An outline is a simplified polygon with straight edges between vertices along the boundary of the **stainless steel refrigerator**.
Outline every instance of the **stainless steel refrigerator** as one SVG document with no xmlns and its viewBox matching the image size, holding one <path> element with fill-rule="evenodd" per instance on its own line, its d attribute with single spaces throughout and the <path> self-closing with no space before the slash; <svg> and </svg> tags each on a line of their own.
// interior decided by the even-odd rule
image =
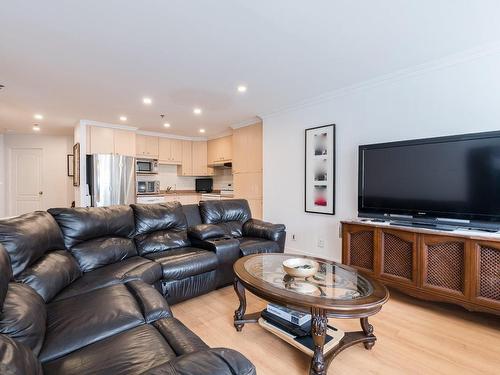
<svg viewBox="0 0 500 375">
<path fill-rule="evenodd" d="M 87 179 L 89 186 L 89 193 L 91 197 L 91 206 L 96 207 L 114 205 L 135 203 L 136 196 L 135 175 L 135 157 L 107 154 L 95 154 L 93 155 L 87 155 Z"/>
</svg>

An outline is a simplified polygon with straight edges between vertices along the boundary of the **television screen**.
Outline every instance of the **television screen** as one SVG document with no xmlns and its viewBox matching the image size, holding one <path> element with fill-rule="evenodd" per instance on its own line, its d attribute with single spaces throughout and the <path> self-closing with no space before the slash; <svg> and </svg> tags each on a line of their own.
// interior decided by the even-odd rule
<svg viewBox="0 0 500 375">
<path fill-rule="evenodd" d="M 500 132 L 483 133 L 359 146 L 359 175 L 358 208 L 360 214 L 405 214 L 415 216 L 449 218 L 489 221 L 500 221 Z"/>
</svg>

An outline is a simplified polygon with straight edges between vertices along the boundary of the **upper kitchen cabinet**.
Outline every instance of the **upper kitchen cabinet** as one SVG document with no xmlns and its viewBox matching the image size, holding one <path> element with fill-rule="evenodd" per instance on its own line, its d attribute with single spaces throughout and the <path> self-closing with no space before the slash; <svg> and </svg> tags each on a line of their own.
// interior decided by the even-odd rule
<svg viewBox="0 0 500 375">
<path fill-rule="evenodd" d="M 183 157 L 182 148 L 182 141 L 177 139 L 165 138 L 159 138 L 159 162 L 165 164 L 178 164 L 178 165 L 182 164 Z"/>
<path fill-rule="evenodd" d="M 133 131 L 124 130 L 95 126 L 90 126 L 88 132 L 88 139 L 87 154 L 118 154 L 128 156 L 135 156 L 136 150 L 136 137 Z"/>
<path fill-rule="evenodd" d="M 182 156 L 182 160 L 181 164 L 178 168 L 178 175 L 185 176 L 192 176 L 193 169 L 192 156 L 192 146 L 193 142 L 191 141 L 181 141 Z"/>
<path fill-rule="evenodd" d="M 263 151 L 262 144 L 262 123 L 256 124 L 236 129 L 233 131 L 232 142 L 233 153 L 232 162 L 233 173 L 247 173 L 262 172 L 262 155 Z"/>
<path fill-rule="evenodd" d="M 208 175 L 207 160 L 207 141 L 194 141 L 192 144 L 192 161 L 193 165 L 192 168 L 192 172 L 194 176 L 204 176 Z"/>
<path fill-rule="evenodd" d="M 232 136 L 227 136 L 225 137 L 217 138 L 208 141 L 207 147 L 208 165 L 212 165 L 223 164 L 224 162 L 228 162 L 232 160 L 232 151 L 233 145 Z"/>
<path fill-rule="evenodd" d="M 148 158 L 157 159 L 159 155 L 159 141 L 158 137 L 142 135 L 136 135 L 136 155 L 140 157 Z"/>
</svg>

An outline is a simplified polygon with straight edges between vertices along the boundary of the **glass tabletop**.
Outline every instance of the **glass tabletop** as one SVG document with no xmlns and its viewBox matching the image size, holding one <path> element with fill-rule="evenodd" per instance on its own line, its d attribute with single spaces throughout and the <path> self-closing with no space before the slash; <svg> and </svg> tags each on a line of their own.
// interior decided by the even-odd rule
<svg viewBox="0 0 500 375">
<path fill-rule="evenodd" d="M 315 260 L 319 265 L 318 270 L 313 276 L 307 277 L 293 277 L 288 275 L 284 270 L 283 265 L 283 261 L 292 258 L 300 258 L 295 255 L 277 254 L 262 254 L 251 257 L 245 261 L 244 266 L 245 270 L 251 275 L 264 281 L 275 287 L 299 294 L 338 300 L 353 300 L 371 295 L 373 292 L 373 288 L 370 282 L 351 268 L 337 263 L 327 261 Z"/>
</svg>

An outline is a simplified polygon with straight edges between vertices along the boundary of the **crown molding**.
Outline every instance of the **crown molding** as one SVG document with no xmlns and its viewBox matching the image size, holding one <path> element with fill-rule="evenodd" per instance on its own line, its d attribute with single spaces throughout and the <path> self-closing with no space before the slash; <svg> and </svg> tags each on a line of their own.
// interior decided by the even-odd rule
<svg viewBox="0 0 500 375">
<path fill-rule="evenodd" d="M 162 138 L 166 138 L 183 140 L 200 141 L 205 141 L 209 138 L 205 137 L 194 137 L 182 136 L 171 134 L 158 132 L 148 131 L 142 131 L 140 130 L 135 133 L 138 134 L 143 135 L 154 136 Z"/>
<path fill-rule="evenodd" d="M 80 125 L 87 126 L 92 126 L 109 128 L 125 130 L 136 131 L 139 129 L 137 127 L 129 126 L 125 125 L 108 123 L 91 120 L 83 119 L 79 121 Z"/>
<path fill-rule="evenodd" d="M 232 130 L 227 130 L 222 132 L 217 134 L 218 135 L 208 137 L 208 140 L 211 140 L 220 138 L 228 136 L 231 136 L 233 134 Z"/>
<path fill-rule="evenodd" d="M 230 128 L 235 129 L 236 129 L 247 126 L 262 122 L 262 118 L 258 116 L 255 116 L 251 118 L 238 123 L 237 123 L 230 125 Z"/>
<path fill-rule="evenodd" d="M 500 42 L 496 42 L 483 45 L 441 58 L 417 65 L 402 69 L 355 84 L 327 92 L 321 95 L 315 96 L 292 105 L 284 106 L 260 116 L 263 120 L 288 112 L 312 106 L 360 91 L 395 82 L 462 64 L 492 55 L 500 53 Z"/>
</svg>

